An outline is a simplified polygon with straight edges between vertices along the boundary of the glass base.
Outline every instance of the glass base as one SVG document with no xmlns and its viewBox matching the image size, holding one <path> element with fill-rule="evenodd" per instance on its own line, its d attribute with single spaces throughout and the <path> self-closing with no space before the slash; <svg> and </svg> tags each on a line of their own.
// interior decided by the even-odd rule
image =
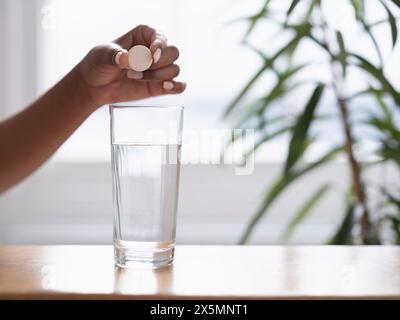
<svg viewBox="0 0 400 320">
<path fill-rule="evenodd" d="M 168 266 L 173 262 L 174 256 L 174 249 L 175 243 L 171 242 L 145 242 L 123 241 L 119 240 L 114 242 L 114 257 L 116 265 L 123 268 L 135 268 L 139 267 L 150 268 L 158 268 Z"/>
</svg>

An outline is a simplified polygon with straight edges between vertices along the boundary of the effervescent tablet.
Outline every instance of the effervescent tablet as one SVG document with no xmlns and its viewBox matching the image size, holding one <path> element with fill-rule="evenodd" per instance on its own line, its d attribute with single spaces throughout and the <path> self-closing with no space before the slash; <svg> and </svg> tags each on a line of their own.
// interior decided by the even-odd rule
<svg viewBox="0 0 400 320">
<path fill-rule="evenodd" d="M 128 53 L 129 53 L 128 57 L 129 65 L 130 68 L 136 71 L 141 72 L 146 70 L 149 69 L 153 62 L 153 59 L 151 51 L 145 46 L 141 45 L 136 45 L 130 49 Z"/>
</svg>

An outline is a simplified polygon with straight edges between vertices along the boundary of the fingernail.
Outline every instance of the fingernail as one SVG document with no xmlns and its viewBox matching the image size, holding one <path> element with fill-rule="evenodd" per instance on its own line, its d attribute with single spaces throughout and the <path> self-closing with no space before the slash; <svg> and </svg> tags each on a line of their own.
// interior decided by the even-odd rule
<svg viewBox="0 0 400 320">
<path fill-rule="evenodd" d="M 142 72 L 138 72 L 133 70 L 128 70 L 127 75 L 127 77 L 131 79 L 135 79 L 138 80 L 143 78 L 143 74 Z"/>
<path fill-rule="evenodd" d="M 163 84 L 163 88 L 166 90 L 172 90 L 174 87 L 174 83 L 170 81 L 165 81 Z"/>
<path fill-rule="evenodd" d="M 161 48 L 157 48 L 153 55 L 153 59 L 154 63 L 157 63 L 159 60 L 161 56 L 162 52 Z"/>
<path fill-rule="evenodd" d="M 115 56 L 115 63 L 116 65 L 120 65 L 120 60 L 122 53 L 122 51 L 119 51 Z"/>
</svg>

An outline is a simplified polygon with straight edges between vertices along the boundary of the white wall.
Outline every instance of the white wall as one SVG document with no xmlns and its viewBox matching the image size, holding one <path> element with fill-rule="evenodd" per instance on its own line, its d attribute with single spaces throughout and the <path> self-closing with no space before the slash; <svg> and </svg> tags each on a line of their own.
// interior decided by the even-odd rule
<svg viewBox="0 0 400 320">
<path fill-rule="evenodd" d="M 0 38 L 1 42 L 0 65 L 0 116 L 2 117 L 10 114 L 22 108 L 33 100 L 37 95 L 37 48 L 39 37 L 37 20 L 40 0 L 0 0 Z"/>
<path fill-rule="evenodd" d="M 0 196 L 0 243 L 110 243 L 112 235 L 112 211 L 110 165 L 106 163 L 68 163 L 50 162 L 27 180 L 8 192 Z M 177 238 L 179 243 L 236 243 L 245 225 L 256 208 L 266 186 L 270 184 L 279 172 L 280 164 L 256 164 L 255 172 L 248 176 L 235 176 L 233 166 L 187 165 L 182 167 Z M 269 215 L 257 229 L 252 240 L 253 243 L 276 243 L 285 224 L 308 195 L 326 181 L 331 181 L 334 187 L 292 239 L 295 244 L 323 243 L 334 229 L 342 214 L 343 194 L 347 187 L 348 172 L 344 164 L 337 163 L 315 172 L 291 188 L 273 207 Z M 382 179 L 382 167 L 368 171 L 368 179 L 378 181 Z M 387 171 L 388 183 L 394 183 L 399 180 L 398 172 L 389 168 Z"/>
<path fill-rule="evenodd" d="M 5 93 L 6 92 L 5 87 L 6 76 L 5 71 L 5 65 L 1 62 L 0 63 L 0 117 L 4 115 Z M 5 44 L 5 11 L 5 3 L 4 1 L 0 1 L 0 43 Z M 5 50 L 3 49 L 1 50 L 0 51 L 0 61 L 5 61 Z"/>
</svg>

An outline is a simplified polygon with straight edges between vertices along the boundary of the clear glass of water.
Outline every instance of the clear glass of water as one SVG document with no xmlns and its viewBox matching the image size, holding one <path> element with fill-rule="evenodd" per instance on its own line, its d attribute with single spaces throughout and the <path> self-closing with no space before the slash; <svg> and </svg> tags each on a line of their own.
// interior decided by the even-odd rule
<svg viewBox="0 0 400 320">
<path fill-rule="evenodd" d="M 183 119 L 183 107 L 137 106 L 127 106 L 111 105 L 110 109 L 111 127 L 111 148 L 113 188 L 114 220 L 114 251 L 115 263 L 122 267 L 139 266 L 162 267 L 172 263 L 174 255 L 177 207 L 179 184 L 181 138 Z"/>
</svg>

